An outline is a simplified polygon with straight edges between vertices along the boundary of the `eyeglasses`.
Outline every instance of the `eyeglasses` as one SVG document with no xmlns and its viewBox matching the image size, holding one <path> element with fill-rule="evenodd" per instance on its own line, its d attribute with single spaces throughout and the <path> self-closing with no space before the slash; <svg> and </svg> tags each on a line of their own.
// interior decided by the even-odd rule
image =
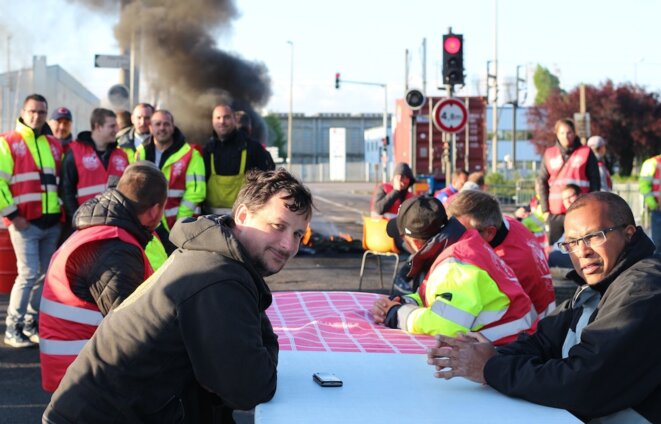
<svg viewBox="0 0 661 424">
<path fill-rule="evenodd" d="M 622 224 L 617 226 L 611 227 L 585 235 L 585 236 L 569 241 L 563 242 L 559 242 L 556 244 L 562 253 L 566 254 L 574 252 L 579 249 L 579 242 L 582 241 L 585 247 L 596 247 L 604 244 L 607 241 L 606 234 L 610 232 L 627 226 L 627 224 Z"/>
</svg>

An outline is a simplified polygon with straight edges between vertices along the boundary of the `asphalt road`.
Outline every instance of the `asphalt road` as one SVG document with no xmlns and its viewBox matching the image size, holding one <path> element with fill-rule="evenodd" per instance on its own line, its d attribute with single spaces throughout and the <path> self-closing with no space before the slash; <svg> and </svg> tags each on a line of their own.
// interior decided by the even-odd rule
<svg viewBox="0 0 661 424">
<path fill-rule="evenodd" d="M 311 225 L 313 232 L 312 245 L 301 249 L 296 257 L 279 273 L 266 279 L 272 290 L 357 290 L 362 254 L 360 243 L 362 237 L 362 216 L 367 214 L 374 185 L 370 183 L 314 183 L 309 185 L 313 195 L 316 208 Z M 14 349 L 0 343 L 0 423 L 39 423 L 41 415 L 51 396 L 41 389 L 38 348 Z M 376 258 L 370 257 L 367 262 L 363 286 L 365 290 L 384 293 L 389 291 L 388 285 L 394 268 L 394 259 L 386 257 L 382 260 L 384 287 L 380 284 Z M 571 284 L 556 279 L 556 291 L 560 297 L 565 298 L 574 290 Z M 0 332 L 4 333 L 8 296 L 3 294 L 0 298 Z M 251 417 L 248 413 L 241 421 L 250 423 Z"/>
</svg>

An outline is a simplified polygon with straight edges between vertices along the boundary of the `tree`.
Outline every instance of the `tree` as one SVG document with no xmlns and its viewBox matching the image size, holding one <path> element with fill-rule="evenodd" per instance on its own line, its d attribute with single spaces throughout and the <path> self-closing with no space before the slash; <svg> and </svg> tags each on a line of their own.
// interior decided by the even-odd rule
<svg viewBox="0 0 661 424">
<path fill-rule="evenodd" d="M 590 114 L 590 129 L 592 135 L 600 135 L 607 140 L 608 152 L 620 165 L 620 175 L 625 176 L 631 175 L 634 159 L 644 159 L 661 151 L 661 104 L 659 100 L 659 93 L 648 93 L 643 88 L 629 84 L 614 85 L 612 81 L 608 80 L 599 86 L 585 85 L 587 109 Z M 559 119 L 570 117 L 579 110 L 579 88 L 577 87 L 568 93 L 552 92 L 541 105 L 530 108 L 528 112 L 528 121 L 533 133 L 532 141 L 540 154 L 555 142 L 552 126 Z"/>
<path fill-rule="evenodd" d="M 538 64 L 533 77 L 534 84 L 537 91 L 535 99 L 535 105 L 541 105 L 553 91 L 561 91 L 560 86 L 559 78 L 553 74 L 546 68 Z"/>
<path fill-rule="evenodd" d="M 264 119 L 268 128 L 268 145 L 274 146 L 278 147 L 278 153 L 280 157 L 286 158 L 287 154 L 285 147 L 287 142 L 283 132 L 279 118 L 274 114 L 268 114 Z"/>
</svg>

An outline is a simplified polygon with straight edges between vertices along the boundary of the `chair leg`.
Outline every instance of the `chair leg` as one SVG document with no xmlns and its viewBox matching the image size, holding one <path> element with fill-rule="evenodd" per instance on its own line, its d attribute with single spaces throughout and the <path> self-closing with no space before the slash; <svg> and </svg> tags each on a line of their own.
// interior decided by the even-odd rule
<svg viewBox="0 0 661 424">
<path fill-rule="evenodd" d="M 362 282 L 364 273 L 364 269 L 367 255 L 371 252 L 369 251 L 365 251 L 362 259 L 360 272 L 359 285 L 358 291 L 362 291 Z"/>
<path fill-rule="evenodd" d="M 378 263 L 379 272 L 380 284 L 381 289 L 385 288 L 384 287 L 383 282 L 383 275 L 382 268 L 381 255 L 376 255 Z"/>
</svg>

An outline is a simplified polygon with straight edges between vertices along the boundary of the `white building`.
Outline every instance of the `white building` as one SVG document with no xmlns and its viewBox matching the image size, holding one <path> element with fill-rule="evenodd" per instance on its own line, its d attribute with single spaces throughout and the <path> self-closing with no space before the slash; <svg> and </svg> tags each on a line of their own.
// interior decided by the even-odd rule
<svg viewBox="0 0 661 424">
<path fill-rule="evenodd" d="M 46 65 L 46 56 L 34 56 L 32 68 L 18 70 L 0 74 L 0 88 L 1 92 L 0 107 L 0 132 L 6 132 L 14 128 L 26 96 L 35 93 L 41 94 L 47 99 L 49 108 L 48 118 L 56 108 L 63 106 L 71 110 L 73 117 L 73 123 L 72 132 L 75 136 L 78 132 L 89 129 L 89 119 L 94 108 L 99 107 L 100 101 L 96 96 L 66 71 L 58 65 Z"/>
</svg>

